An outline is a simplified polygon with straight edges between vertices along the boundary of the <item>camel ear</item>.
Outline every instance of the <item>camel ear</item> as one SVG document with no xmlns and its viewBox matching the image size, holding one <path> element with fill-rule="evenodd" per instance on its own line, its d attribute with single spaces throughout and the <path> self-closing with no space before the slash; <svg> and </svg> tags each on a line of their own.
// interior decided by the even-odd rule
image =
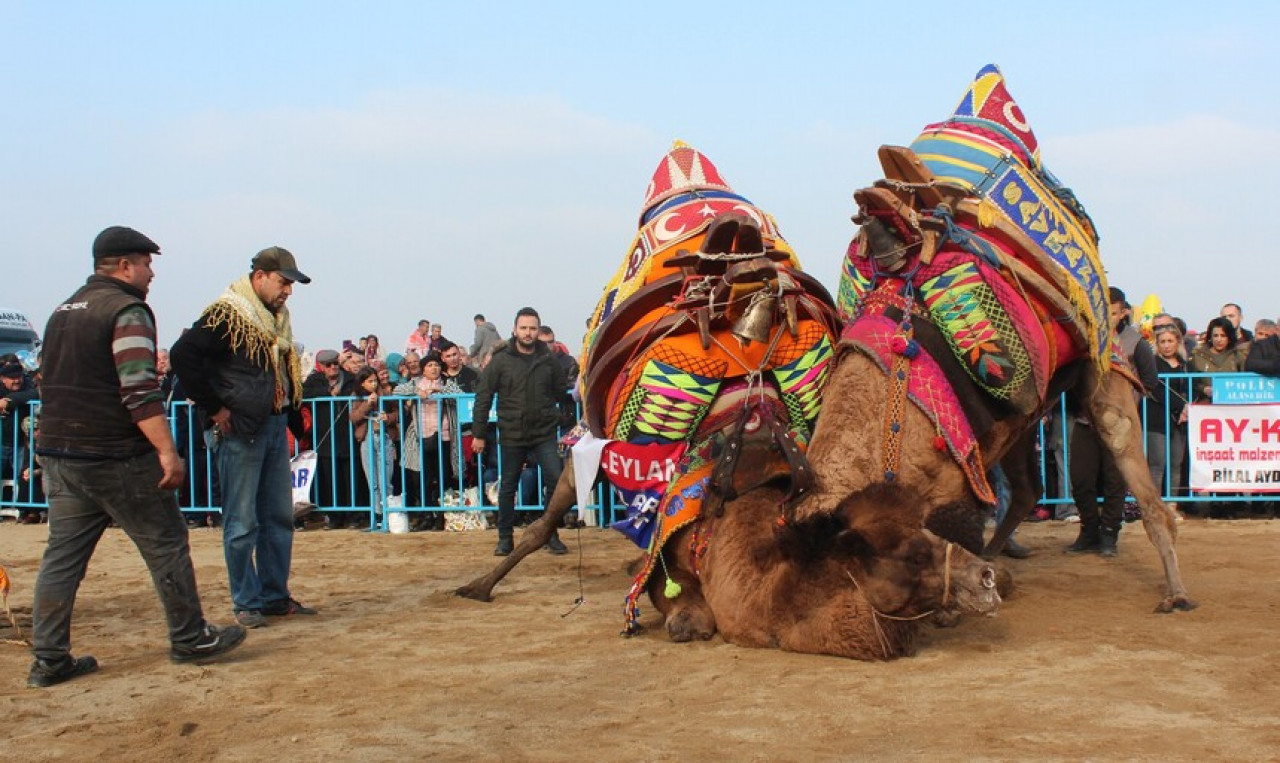
<svg viewBox="0 0 1280 763">
<path fill-rule="evenodd" d="M 847 529 L 840 532 L 837 538 L 837 546 L 841 552 L 858 558 L 869 558 L 875 556 L 875 548 L 867 537 L 859 530 Z"/>
</svg>

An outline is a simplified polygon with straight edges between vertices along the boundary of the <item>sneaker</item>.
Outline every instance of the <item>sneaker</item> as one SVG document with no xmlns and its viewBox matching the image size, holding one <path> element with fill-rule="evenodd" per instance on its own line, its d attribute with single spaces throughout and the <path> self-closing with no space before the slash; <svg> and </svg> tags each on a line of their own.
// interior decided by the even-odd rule
<svg viewBox="0 0 1280 763">
<path fill-rule="evenodd" d="M 95 672 L 98 668 L 98 663 L 94 657 L 86 655 L 77 659 L 68 656 L 62 661 L 51 663 L 37 658 L 32 664 L 27 681 L 28 688 L 47 688 L 64 682 L 80 676 Z"/>
<path fill-rule="evenodd" d="M 222 628 L 206 623 L 197 641 L 190 645 L 173 645 L 170 652 L 170 660 L 176 663 L 193 663 L 212 659 L 235 649 L 245 640 L 247 630 L 239 625 L 231 625 Z"/>
<path fill-rule="evenodd" d="M 256 610 L 237 610 L 235 613 L 235 618 L 238 624 L 245 628 L 252 629 L 264 626 L 268 623 L 260 611 Z"/>
<path fill-rule="evenodd" d="M 1064 517 L 1061 521 L 1067 523 L 1079 523 L 1080 519 L 1078 514 L 1074 514 Z"/>
<path fill-rule="evenodd" d="M 568 549 L 559 538 L 557 534 L 553 534 L 544 547 L 548 552 L 554 555 L 564 555 L 568 553 Z"/>
<path fill-rule="evenodd" d="M 1039 522 L 1048 520 L 1052 518 L 1052 513 L 1046 507 L 1040 506 L 1028 517 L 1028 521 L 1035 522 Z"/>
<path fill-rule="evenodd" d="M 262 612 L 263 615 L 274 617 L 282 617 L 294 615 L 316 615 L 318 610 L 306 606 L 294 599 L 290 598 L 279 603 L 263 607 Z"/>
</svg>

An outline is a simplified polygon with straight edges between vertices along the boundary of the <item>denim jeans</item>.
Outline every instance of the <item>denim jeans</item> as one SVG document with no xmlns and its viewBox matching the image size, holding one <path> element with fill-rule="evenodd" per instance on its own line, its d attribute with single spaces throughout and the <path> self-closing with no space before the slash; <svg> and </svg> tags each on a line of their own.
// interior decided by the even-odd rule
<svg viewBox="0 0 1280 763">
<path fill-rule="evenodd" d="M 158 455 L 154 452 L 124 460 L 84 460 L 43 456 L 44 483 L 49 502 L 48 539 L 34 589 L 33 616 L 33 651 L 36 658 L 54 663 L 70 655 L 72 612 L 77 593 L 96 545 L 113 519 L 136 545 L 149 570 L 166 615 L 170 642 L 182 646 L 194 643 L 200 636 L 204 620 L 189 550 L 187 528 L 173 493 L 157 487 L 162 475 Z"/>
<path fill-rule="evenodd" d="M 512 536 L 515 516 L 515 497 L 520 481 L 520 477 L 526 458 L 542 469 L 543 486 L 554 487 L 560 476 L 562 465 L 555 437 L 534 445 L 511 445 L 499 444 L 501 463 L 500 483 L 499 488 L 497 525 L 500 536 Z"/>
<path fill-rule="evenodd" d="M 291 597 L 288 586 L 293 538 L 292 482 L 286 431 L 286 415 L 273 415 L 251 438 L 233 434 L 221 441 L 216 453 L 223 501 L 223 544 L 234 611 L 259 610 L 286 602 Z"/>
</svg>

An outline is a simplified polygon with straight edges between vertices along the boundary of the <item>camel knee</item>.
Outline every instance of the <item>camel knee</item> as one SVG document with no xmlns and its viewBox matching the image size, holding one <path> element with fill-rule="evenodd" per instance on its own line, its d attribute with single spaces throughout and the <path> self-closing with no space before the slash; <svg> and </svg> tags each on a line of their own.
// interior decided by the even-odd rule
<svg viewBox="0 0 1280 763">
<path fill-rule="evenodd" d="M 676 608 L 667 619 L 666 627 L 671 640 L 678 643 L 710 639 L 716 632 L 714 617 L 705 602 L 690 602 Z"/>
</svg>

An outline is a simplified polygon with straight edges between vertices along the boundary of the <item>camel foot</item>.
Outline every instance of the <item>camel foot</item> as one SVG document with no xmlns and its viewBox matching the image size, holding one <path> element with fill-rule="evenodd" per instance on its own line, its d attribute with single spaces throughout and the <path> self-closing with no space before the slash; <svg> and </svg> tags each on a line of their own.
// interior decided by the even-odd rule
<svg viewBox="0 0 1280 763">
<path fill-rule="evenodd" d="M 473 583 L 462 586 L 455 590 L 455 595 L 461 597 L 483 602 L 492 602 L 491 590 Z"/>
<path fill-rule="evenodd" d="M 1198 607 L 1198 603 L 1185 596 L 1173 596 L 1165 598 L 1156 608 L 1154 612 L 1164 614 L 1176 611 L 1191 611 Z"/>
<path fill-rule="evenodd" d="M 683 643 L 695 640 L 708 640 L 714 635 L 715 631 L 714 623 L 709 621 L 711 617 L 703 615 L 691 608 L 686 608 L 673 615 L 667 622 L 667 628 L 669 636 L 673 642 Z"/>
</svg>

